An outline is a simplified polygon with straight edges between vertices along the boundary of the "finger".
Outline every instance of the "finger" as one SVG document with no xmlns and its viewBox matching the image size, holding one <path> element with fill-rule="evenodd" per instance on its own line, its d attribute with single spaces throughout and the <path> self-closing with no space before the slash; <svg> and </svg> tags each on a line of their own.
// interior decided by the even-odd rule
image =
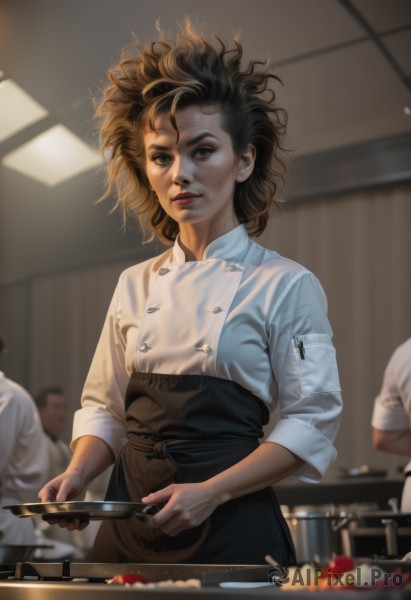
<svg viewBox="0 0 411 600">
<path fill-rule="evenodd" d="M 81 520 L 77 518 L 78 519 L 71 520 L 68 522 L 67 529 L 70 531 L 79 530 L 84 529 L 84 528 L 88 523 L 88 519 L 87 521 Z"/>
<path fill-rule="evenodd" d="M 151 503 L 155 504 L 167 502 L 173 493 L 173 486 L 169 486 L 165 488 L 149 494 L 142 498 L 142 502 L 147 503 Z"/>
<path fill-rule="evenodd" d="M 39 499 L 43 502 L 50 502 L 54 500 L 56 491 L 54 487 L 46 485 L 38 493 L 38 495 Z"/>
<path fill-rule="evenodd" d="M 73 498 L 76 494 L 76 489 L 73 485 L 72 481 L 70 480 L 66 480 L 64 481 L 63 481 L 60 487 L 56 496 L 56 501 L 59 502 L 64 502 L 68 500 L 71 496 Z"/>
<path fill-rule="evenodd" d="M 65 502 L 67 499 L 68 494 L 64 492 L 66 491 L 61 489 L 64 487 L 62 486 L 56 496 L 56 501 L 59 502 Z"/>
<path fill-rule="evenodd" d="M 171 523 L 175 520 L 176 516 L 175 508 L 169 503 L 163 506 L 158 512 L 153 515 L 149 515 L 145 517 L 147 524 L 149 528 L 161 528 L 168 523 L 172 524 Z"/>
<path fill-rule="evenodd" d="M 68 520 L 64 519 L 58 519 L 57 522 L 60 528 L 66 528 L 68 526 L 69 522 Z"/>
</svg>

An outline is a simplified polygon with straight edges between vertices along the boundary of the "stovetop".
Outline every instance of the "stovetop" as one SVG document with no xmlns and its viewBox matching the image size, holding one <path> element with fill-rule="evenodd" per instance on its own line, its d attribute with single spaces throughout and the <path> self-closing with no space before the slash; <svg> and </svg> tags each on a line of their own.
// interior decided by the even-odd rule
<svg viewBox="0 0 411 600">
<path fill-rule="evenodd" d="M 335 590 L 304 590 L 287 593 L 269 582 L 271 567 L 267 565 L 141 564 L 125 563 L 80 563 L 66 561 L 53 563 L 35 562 L 18 563 L 12 567 L 0 566 L 0 600 L 71 600 L 126 600 L 134 598 L 140 600 L 249 600 L 262 599 L 273 594 L 278 598 L 292 596 L 292 600 L 336 600 Z M 166 580 L 174 580 L 200 579 L 201 588 L 165 588 L 149 589 L 107 584 L 107 580 L 124 573 L 141 574 L 153 583 Z M 366 593 L 357 590 L 345 591 L 344 598 L 356 600 L 387 600 L 387 590 L 368 589 Z M 411 600 L 411 586 L 406 589 L 390 590 L 391 600 Z M 396 560 L 380 560 L 378 564 L 390 571 L 400 565 L 411 570 L 411 562 L 406 563 Z M 251 587 L 256 582 L 265 582 L 265 587 L 246 589 L 247 581 Z M 243 590 L 236 585 L 242 582 Z M 231 590 L 227 583 L 232 582 Z"/>
<path fill-rule="evenodd" d="M 12 579 L 16 581 L 87 581 L 93 583 L 102 583 L 118 574 L 131 573 L 142 575 L 151 582 L 166 580 L 189 579 L 201 579 L 202 586 L 215 585 L 224 581 L 268 581 L 270 565 L 222 565 L 184 564 L 98 563 L 71 562 L 67 561 L 53 563 L 37 562 L 27 562 L 0 566 L 0 579 Z"/>
</svg>

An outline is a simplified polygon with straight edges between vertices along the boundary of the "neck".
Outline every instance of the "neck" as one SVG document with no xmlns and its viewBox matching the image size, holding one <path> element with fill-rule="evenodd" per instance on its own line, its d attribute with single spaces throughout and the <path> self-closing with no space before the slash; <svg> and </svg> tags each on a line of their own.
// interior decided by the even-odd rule
<svg viewBox="0 0 411 600">
<path fill-rule="evenodd" d="M 181 247 L 184 251 L 186 257 L 186 261 L 199 261 L 203 260 L 205 250 L 210 243 L 219 237 L 237 227 L 238 223 L 228 223 L 216 228 L 206 228 L 203 224 L 198 227 L 189 227 L 180 225 L 180 231 L 179 242 Z"/>
</svg>

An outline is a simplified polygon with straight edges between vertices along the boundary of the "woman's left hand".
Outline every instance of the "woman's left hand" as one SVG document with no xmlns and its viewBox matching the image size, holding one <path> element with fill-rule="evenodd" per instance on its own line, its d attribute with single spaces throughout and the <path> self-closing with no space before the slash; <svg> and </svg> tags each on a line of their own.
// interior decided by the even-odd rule
<svg viewBox="0 0 411 600">
<path fill-rule="evenodd" d="M 149 527 L 158 528 L 165 534 L 173 537 L 186 530 L 198 526 L 203 522 L 212 514 L 219 504 L 218 500 L 213 493 L 212 486 L 208 485 L 206 481 L 202 483 L 173 484 L 163 489 L 145 496 L 142 501 L 146 503 L 162 504 L 166 503 L 164 507 L 154 516 L 146 517 Z"/>
</svg>

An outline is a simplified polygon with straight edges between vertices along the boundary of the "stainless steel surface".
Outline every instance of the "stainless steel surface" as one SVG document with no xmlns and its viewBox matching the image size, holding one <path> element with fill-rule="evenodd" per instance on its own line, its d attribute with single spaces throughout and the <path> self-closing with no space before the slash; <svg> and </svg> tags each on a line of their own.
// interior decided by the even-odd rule
<svg viewBox="0 0 411 600">
<path fill-rule="evenodd" d="M 219 586 L 219 582 L 238 581 L 267 581 L 270 569 L 269 565 L 219 565 L 157 564 L 96 564 L 63 562 L 46 564 L 34 563 L 18 565 L 18 570 L 25 579 L 0 580 L 0 600 L 98 600 L 102 599 L 113 600 L 123 600 L 127 598 L 137 598 L 141 600 L 161 599 L 166 600 L 194 600 L 199 598 L 206 600 L 239 598 L 243 600 L 254 600 L 259 597 L 288 594 L 273 586 L 250 589 L 224 589 Z M 183 588 L 169 588 L 150 589 L 130 587 L 122 585 L 108 585 L 104 580 L 118 574 L 128 572 L 141 574 L 151 581 L 170 579 L 174 580 L 196 578 L 202 580 L 202 587 L 197 589 Z M 291 592 L 292 600 L 335 600 L 335 590 L 325 590 L 313 591 L 302 590 Z M 373 590 L 368 588 L 366 595 L 367 600 L 384 600 L 387 596 L 387 589 Z M 392 599 L 399 600 L 411 600 L 411 589 L 389 591 Z M 398 561 L 385 561 L 384 567 L 388 571 L 402 565 Z M 364 591 L 349 591 L 348 595 L 350 599 L 365 598 Z M 56 572 L 64 575 L 60 581 L 46 580 L 56 576 Z M 37 571 L 43 579 L 34 581 L 31 574 Z M 84 574 L 89 578 L 92 573 L 96 578 L 95 582 L 85 581 Z M 411 570 L 411 563 L 408 563 L 406 570 Z"/>
<path fill-rule="evenodd" d="M 396 522 L 392 519 L 383 518 L 381 521 L 382 525 L 384 526 L 386 539 L 387 549 L 387 554 L 390 556 L 398 556 L 398 552 L 397 531 L 398 528 Z"/>
<path fill-rule="evenodd" d="M 15 516 L 23 518 L 37 518 L 41 516 L 44 520 L 60 518 L 63 519 L 72 519 L 77 518 L 90 520 L 121 519 L 127 518 L 133 515 L 140 515 L 153 514 L 160 508 L 156 505 L 140 503 L 126 502 L 88 501 L 70 501 L 66 502 L 30 503 L 5 506 L 1 508 L 6 510 L 10 510 Z"/>
<path fill-rule="evenodd" d="M 34 556 L 35 551 L 39 549 L 53 548 L 51 545 L 18 545 L 6 544 L 4 545 L 0 544 L 0 565 L 13 565 L 20 562 L 30 561 Z"/>
<path fill-rule="evenodd" d="M 379 469 L 366 465 L 362 465 L 359 467 L 354 467 L 348 468 L 340 467 L 340 476 L 348 478 L 379 477 L 387 477 L 387 470 L 383 469 Z"/>
<path fill-rule="evenodd" d="M 396 522 L 398 526 L 405 527 L 411 527 L 411 513 L 399 512 L 398 513 L 389 511 L 371 511 L 369 512 L 364 512 L 356 514 L 355 519 L 360 526 L 364 526 L 368 525 L 373 526 L 381 526 L 381 519 L 391 519 Z"/>
<path fill-rule="evenodd" d="M 65 580 L 74 579 L 90 579 L 94 581 L 110 579 L 116 575 L 127 573 L 132 573 L 142 575 L 150 581 L 159 581 L 167 579 L 181 579 L 198 578 L 203 580 L 205 584 L 212 584 L 230 579 L 252 581 L 251 577 L 267 578 L 270 565 L 245 565 L 181 564 L 170 563 L 166 564 L 144 563 L 93 563 L 64 561 L 54 563 L 32 562 L 16 565 L 15 579 L 61 579 Z"/>
<path fill-rule="evenodd" d="M 285 598 L 289 596 L 294 600 L 336 600 L 336 592 L 323 590 L 315 591 L 294 591 L 288 593 L 272 586 L 252 589 L 251 590 L 239 589 L 205 588 L 195 589 L 173 588 L 149 589 L 99 584 L 36 582 L 18 582 L 14 583 L 0 582 L 0 600 L 123 600 L 127 599 L 150 600 L 222 600 L 227 599 L 256 600 L 256 598 Z M 355 591 L 343 592 L 343 597 L 352 600 L 387 600 L 387 590 L 369 590 L 365 591 Z M 390 591 L 390 600 L 411 600 L 411 589 Z"/>
<path fill-rule="evenodd" d="M 354 514 L 346 529 L 342 533 L 342 544 L 344 553 L 353 556 L 370 556 L 374 554 L 393 558 L 402 556 L 411 550 L 411 514 L 385 511 L 373 511 Z"/>
</svg>

